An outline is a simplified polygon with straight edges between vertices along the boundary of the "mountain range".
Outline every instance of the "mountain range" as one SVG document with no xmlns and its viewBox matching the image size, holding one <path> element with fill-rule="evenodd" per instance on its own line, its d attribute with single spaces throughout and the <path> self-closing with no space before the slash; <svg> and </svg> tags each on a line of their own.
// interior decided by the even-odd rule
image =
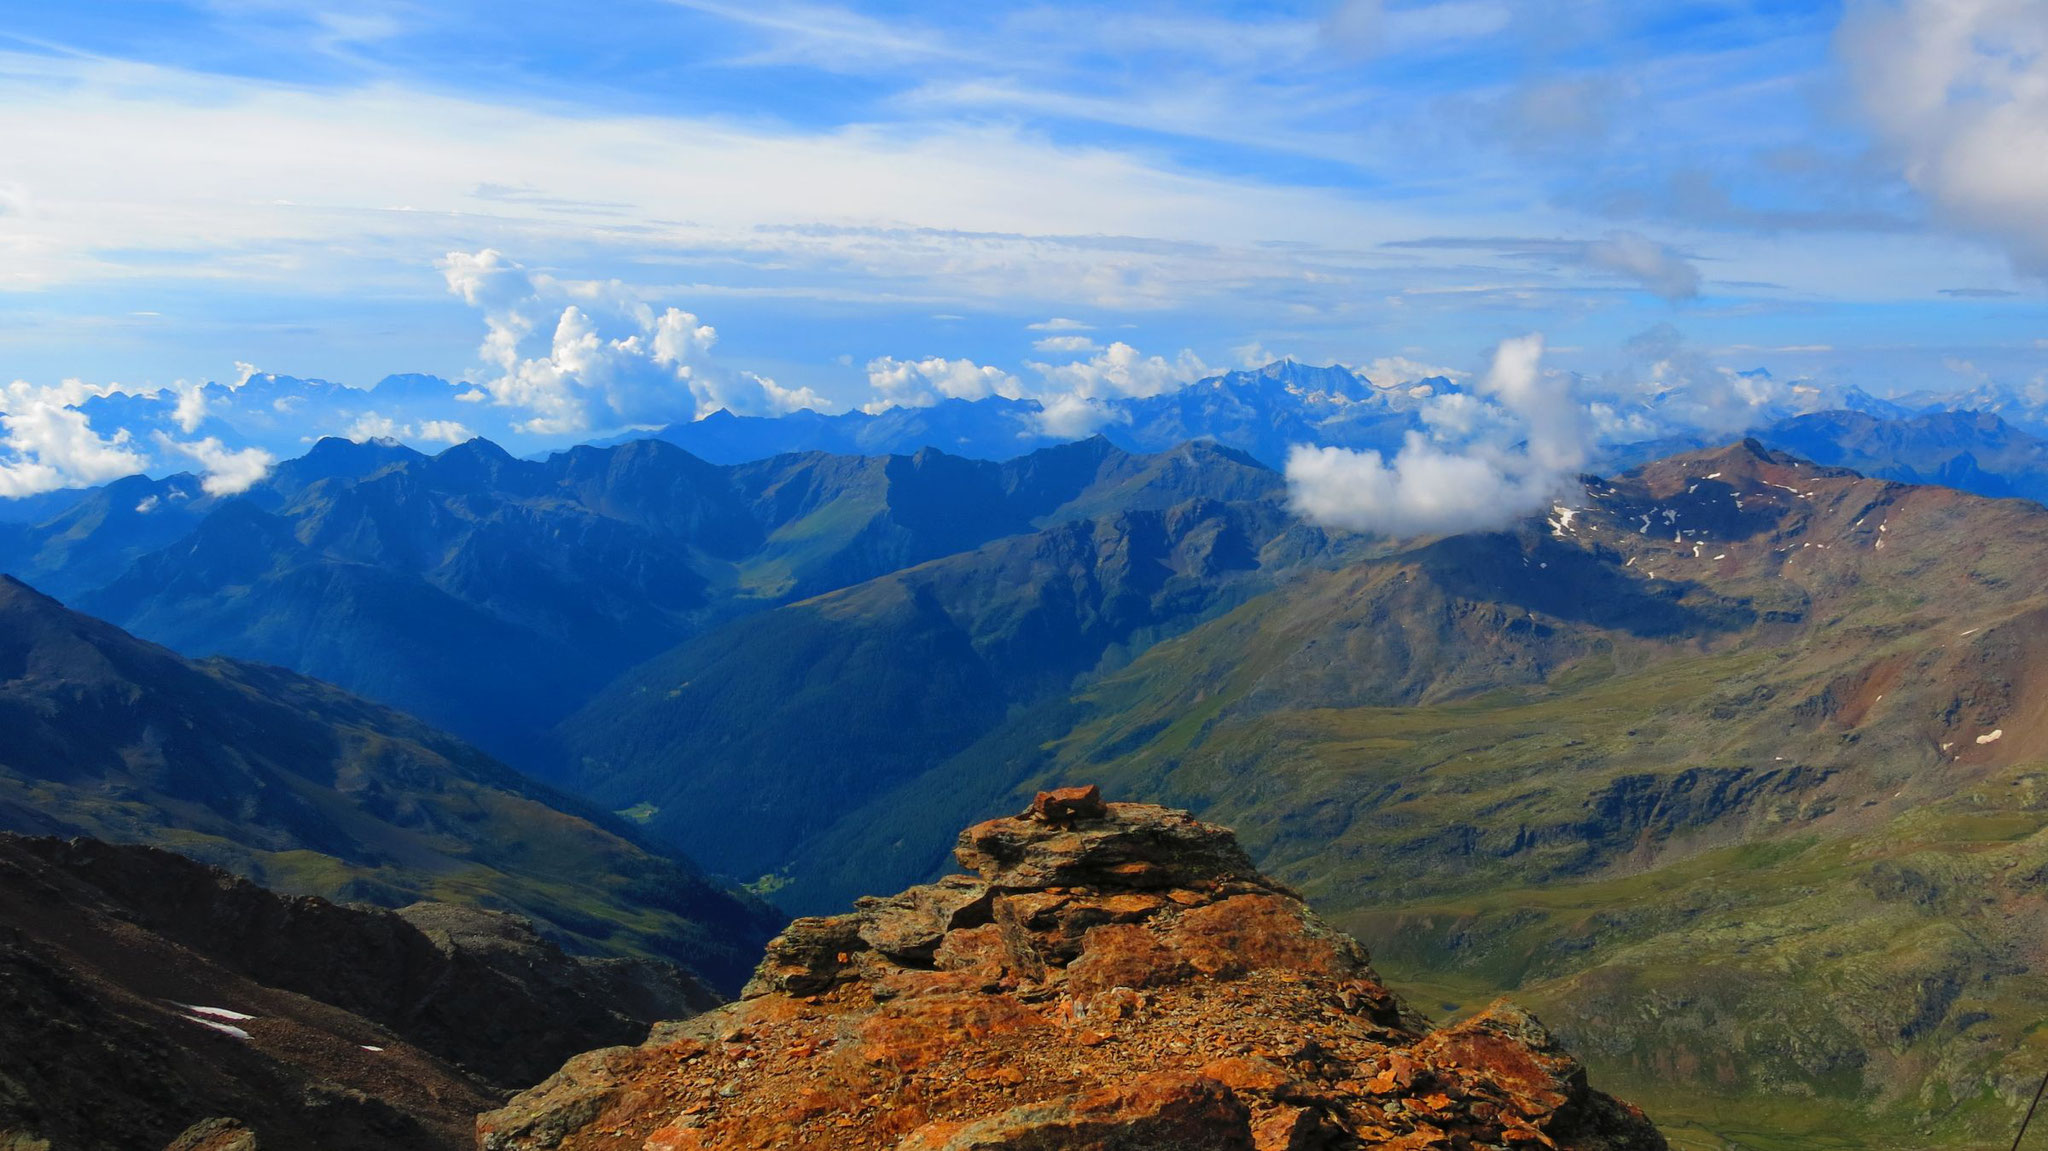
<svg viewBox="0 0 2048 1151">
<path fill-rule="evenodd" d="M 657 956 L 693 969 L 718 986 L 732 988 L 752 965 L 755 949 L 779 922 L 770 910 L 706 878 L 695 866 L 613 818 L 518 774 L 480 752 L 411 718 L 281 668 L 219 659 L 196 663 L 64 607 L 11 578 L 0 577 L 0 830 L 156 845 L 220 866 L 285 892 L 399 907 L 429 899 L 522 914 L 564 947 L 579 954 Z"/>
<path fill-rule="evenodd" d="M 566 729 L 570 745 L 601 749 L 570 782 L 604 799 L 722 811 L 772 791 L 740 837 L 676 816 L 711 864 L 744 872 L 783 852 L 776 897 L 797 911 L 842 906 L 853 892 L 932 878 L 944 867 L 950 825 L 1021 805 L 1035 789 L 1082 777 L 1238 825 L 1256 859 L 1370 944 L 1385 966 L 1458 1009 L 1506 991 L 1535 1005 L 1604 1080 L 1719 1139 L 1854 1137 L 1965 1144 L 2007 1129 L 2042 1068 L 2025 1041 L 2043 1004 L 2032 944 L 2048 908 L 2035 880 L 2048 866 L 2048 812 L 2038 799 L 2048 607 L 2031 572 L 2048 563 L 2048 509 L 1818 466 L 1751 441 L 1585 482 L 1548 514 L 1510 530 L 1343 551 L 1333 562 L 1238 568 L 1242 601 L 1217 600 L 1059 686 L 1077 660 L 1037 683 L 950 677 L 1044 605 L 1015 557 L 1051 555 L 1047 540 L 1007 542 L 743 620 L 637 672 Z M 900 652 L 921 674 L 908 689 L 839 652 Z"/>
<path fill-rule="evenodd" d="M 324 440 L 244 494 L 211 497 L 191 476 L 128 479 L 94 491 L 43 523 L 0 525 L 0 566 L 88 611 L 180 651 L 278 663 L 412 712 L 525 767 L 541 766 L 549 730 L 627 669 L 733 617 L 813 596 L 1047 525 L 1115 510 L 1157 510 L 1199 495 L 1233 499 L 1247 483 L 1278 500 L 1278 477 L 1236 454 L 1206 445 L 1137 458 L 1097 437 L 996 464 L 925 450 L 909 456 L 847 457 L 808 453 L 716 467 L 658 440 L 572 450 L 539 462 L 518 460 L 480 440 L 428 457 L 394 444 Z"/>
<path fill-rule="evenodd" d="M 721 463 L 651 438 L 521 460 L 481 440 L 428 456 L 391 443 L 328 440 L 231 498 L 190 477 L 132 478 L 0 521 L 4 566 L 147 638 L 214 661 L 194 664 L 8 585 L 33 674 L 5 677 L 20 700 L 4 810 L 15 828 L 164 844 L 282 888 L 397 905 L 423 897 L 514 909 L 575 952 L 681 957 L 728 987 L 774 919 L 682 862 L 685 854 L 801 913 L 934 878 L 945 866 L 949 829 L 1019 807 L 1040 787 L 1083 779 L 1236 825 L 1258 863 L 1371 945 L 1388 971 L 1455 1015 L 1506 991 L 1536 1006 L 1602 1079 L 1707 1141 L 1971 1145 L 2006 1126 L 2043 1067 L 2025 1040 L 2045 1001 L 2030 941 L 2047 918 L 2048 821 L 2036 799 L 2044 611 L 2033 571 L 2048 562 L 2048 509 L 2041 440 L 1995 415 L 1884 409 L 1796 414 L 1729 448 L 1682 438 L 1641 445 L 1506 531 L 1392 540 L 1324 530 L 1299 519 L 1253 431 L 1275 405 L 1327 413 L 1323 435 L 1405 435 L 1421 399 L 1288 366 L 1154 405 L 1144 426 L 1176 436 L 1244 411 L 1240 432 L 1137 454 L 1105 435 L 989 461 L 927 447 L 897 456 L 800 452 Z M 650 873 L 692 896 L 652 925 L 637 914 Z M 454 730 L 546 782 L 519 776 L 449 737 L 307 674 Z M 901 414 L 905 435 L 935 434 L 930 420 L 1005 410 L 987 402 Z"/>
</svg>

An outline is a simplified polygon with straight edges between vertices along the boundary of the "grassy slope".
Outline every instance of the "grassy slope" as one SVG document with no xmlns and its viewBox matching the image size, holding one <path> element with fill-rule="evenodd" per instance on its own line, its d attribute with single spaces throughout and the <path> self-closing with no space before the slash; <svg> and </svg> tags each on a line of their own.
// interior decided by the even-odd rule
<svg viewBox="0 0 2048 1151">
<path fill-rule="evenodd" d="M 1395 983 L 1443 1012 L 1506 990 L 1538 1007 L 1589 1059 L 1602 1083 L 1654 1105 L 1684 1146 L 1985 1146 L 2008 1134 L 2048 1059 L 2041 939 L 2048 924 L 2048 773 L 2048 625 L 2035 574 L 2048 562 L 2048 512 L 1720 455 L 1680 464 L 1592 501 L 1574 526 L 1495 538 L 1495 569 L 1527 573 L 1476 589 L 1419 554 L 1302 580 L 1153 650 L 1079 697 L 1028 711 L 963 754 L 857 812 L 811 864 L 878 847 L 906 872 L 942 862 L 924 828 L 1007 808 L 1050 781 L 1099 781 L 1116 794 L 1178 802 L 1238 828 L 1262 863 L 1361 934 Z M 1627 574 L 1650 599 L 1626 608 L 1569 596 L 1587 582 L 1558 558 L 1568 548 Z M 1638 516 L 1675 506 L 1708 537 L 1648 535 Z M 1718 623 L 1700 630 L 1661 627 L 1671 610 Z M 1702 476 L 1743 468 L 1712 492 Z"/>
</svg>

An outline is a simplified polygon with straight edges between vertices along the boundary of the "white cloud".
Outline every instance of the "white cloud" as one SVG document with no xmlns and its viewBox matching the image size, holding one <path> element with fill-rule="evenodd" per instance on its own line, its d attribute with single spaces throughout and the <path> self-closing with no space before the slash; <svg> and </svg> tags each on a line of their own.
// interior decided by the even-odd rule
<svg viewBox="0 0 2048 1151">
<path fill-rule="evenodd" d="M 1033 346 L 1036 351 L 1051 353 L 1074 353 L 1094 351 L 1099 347 L 1092 338 L 1084 336 L 1051 336 L 1034 341 Z"/>
<path fill-rule="evenodd" d="M 1701 278 L 1697 268 L 1674 250 L 1632 231 L 1617 231 L 1600 240 L 1588 243 L 1583 252 L 1587 265 L 1636 280 L 1651 292 L 1667 300 L 1676 301 L 1694 298 L 1699 294 Z"/>
<path fill-rule="evenodd" d="M 1017 378 L 997 368 L 979 365 L 967 359 L 950 360 L 938 356 L 910 362 L 884 356 L 868 362 L 866 375 L 876 397 L 861 408 L 872 415 L 893 407 L 929 407 L 945 399 L 979 400 L 992 396 L 1018 398 L 1022 393 Z"/>
<path fill-rule="evenodd" d="M 1686 342 L 1676 328 L 1662 325 L 1637 334 L 1625 345 L 1632 362 L 1609 379 L 1607 390 L 1620 402 L 1598 420 L 1604 423 L 1618 422 L 1638 430 L 1647 420 L 1663 435 L 1692 429 L 1730 437 L 1803 409 L 1801 396 L 1784 382 L 1763 371 L 1744 372 L 1713 361 Z M 1648 412 L 1628 413 L 1630 404 L 1648 404 Z"/>
<path fill-rule="evenodd" d="M 0 458 L 0 497 L 19 497 L 67 487 L 87 486 L 143 471 L 149 460 L 134 449 L 130 433 L 124 428 L 104 437 L 93 430 L 88 417 L 75 406 L 93 396 L 111 394 L 113 387 L 95 387 L 74 379 L 53 387 L 39 387 L 17 379 L 0 392 L 0 427 L 6 431 L 0 442 L 12 458 Z"/>
<path fill-rule="evenodd" d="M 1123 417 L 1117 410 L 1098 400 L 1069 393 L 1041 398 L 1041 409 L 1033 423 L 1034 429 L 1044 436 L 1062 439 L 1079 439 L 1093 434 L 1109 424 L 1119 422 Z"/>
<path fill-rule="evenodd" d="M 724 408 L 742 415 L 781 414 L 801 408 L 825 408 L 830 404 L 809 388 L 788 388 L 755 373 L 722 369 L 709 357 L 718 332 L 694 314 L 669 305 L 658 311 L 616 282 L 567 281 L 529 272 L 494 249 L 450 253 L 439 263 L 449 291 L 483 312 L 487 332 L 477 354 L 493 375 L 478 385 L 493 404 L 526 412 L 514 429 L 534 435 L 571 435 L 599 428 L 687 421 Z"/>
<path fill-rule="evenodd" d="M 171 414 L 172 421 L 187 435 L 195 433 L 208 415 L 207 382 L 191 383 L 180 379 L 170 389 L 177 398 Z"/>
<path fill-rule="evenodd" d="M 476 438 L 476 433 L 460 422 L 448 420 L 425 420 L 419 425 L 415 434 L 418 439 L 430 442 L 453 444 L 463 443 Z"/>
<path fill-rule="evenodd" d="M 156 438 L 161 447 L 188 457 L 200 464 L 203 473 L 202 489 L 210 495 L 227 496 L 242 493 L 264 478 L 277 460 L 273 454 L 260 448 L 229 449 L 216 436 L 190 442 L 178 441 L 159 433 Z"/>
<path fill-rule="evenodd" d="M 1072 395 L 1087 399 L 1142 398 L 1180 389 L 1210 371 L 1194 352 L 1185 349 L 1171 362 L 1157 355 L 1148 357 L 1129 344 L 1117 340 L 1088 359 L 1064 364 L 1029 363 L 1045 379 L 1043 394 Z"/>
<path fill-rule="evenodd" d="M 375 440 L 398 439 L 412 430 L 400 425 L 390 418 L 373 411 L 363 413 L 342 433 L 344 438 L 360 443 Z"/>
<path fill-rule="evenodd" d="M 2048 275 L 2048 213 L 2041 208 L 2048 191 L 2048 5 L 2039 0 L 1866 0 L 1852 6 L 1838 29 L 1837 44 L 1866 115 L 1908 182 L 1962 229 L 1999 239 L 2020 268 Z"/>
<path fill-rule="evenodd" d="M 1028 330 L 1050 332 L 1094 331 L 1095 325 L 1065 317 L 1053 317 L 1047 320 L 1026 325 Z"/>
<path fill-rule="evenodd" d="M 343 437 L 359 443 L 374 440 L 416 441 L 434 443 L 460 444 L 476 437 L 475 433 L 462 423 L 450 420 L 426 419 L 416 424 L 402 424 L 375 411 L 361 413 L 342 433 Z"/>
<path fill-rule="evenodd" d="M 1290 450 L 1286 471 L 1292 505 L 1307 518 L 1329 526 L 1394 535 L 1450 533 L 1495 528 L 1542 507 L 1585 462 L 1588 437 L 1586 417 L 1573 395 L 1569 377 L 1542 371 L 1543 337 L 1533 335 L 1504 341 L 1478 391 L 1482 397 L 1438 398 L 1430 405 L 1431 430 L 1443 439 L 1469 439 L 1462 446 L 1448 446 L 1421 432 L 1410 432 L 1392 462 L 1377 452 L 1297 445 Z"/>
<path fill-rule="evenodd" d="M 1468 373 L 1456 369 L 1415 361 L 1402 356 L 1379 357 L 1358 370 L 1367 381 L 1381 388 L 1393 388 L 1411 386 L 1424 380 L 1439 378 L 1455 381 L 1464 379 Z"/>
</svg>

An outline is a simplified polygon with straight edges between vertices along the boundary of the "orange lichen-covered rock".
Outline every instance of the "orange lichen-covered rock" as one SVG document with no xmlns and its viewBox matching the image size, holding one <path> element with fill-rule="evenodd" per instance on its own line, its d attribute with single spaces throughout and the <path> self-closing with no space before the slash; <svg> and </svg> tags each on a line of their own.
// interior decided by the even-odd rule
<svg viewBox="0 0 2048 1151">
<path fill-rule="evenodd" d="M 1254 1151 L 1247 1108 L 1223 1085 L 1199 1077 L 1149 1073 L 1129 1083 L 1019 1106 L 987 1119 L 964 1124 L 943 1121 L 918 1130 L 897 1145 L 896 1151 L 1045 1151 L 1052 1148 L 1172 1148 L 1178 1151 Z"/>
<path fill-rule="evenodd" d="M 1530 1017 L 1505 1003 L 1454 1027 L 1434 1031 L 1381 985 L 1360 945 L 1322 922 L 1296 895 L 1257 874 L 1229 831 L 1163 808 L 1102 802 L 1087 788 L 1045 793 L 1029 812 L 968 828 L 955 855 L 973 874 L 858 903 L 851 914 L 795 921 L 771 946 L 742 1001 L 683 1023 L 661 1026 L 645 1046 L 591 1052 L 477 1124 L 484 1151 L 750 1151 L 1086 1151 L 1169 1147 L 1205 1151 L 1345 1151 L 1369 1147 L 1437 1151 L 1534 1146 L 1579 1151 L 1656 1151 L 1666 1145 L 1639 1111 L 1589 1088 L 1582 1068 Z"/>
</svg>

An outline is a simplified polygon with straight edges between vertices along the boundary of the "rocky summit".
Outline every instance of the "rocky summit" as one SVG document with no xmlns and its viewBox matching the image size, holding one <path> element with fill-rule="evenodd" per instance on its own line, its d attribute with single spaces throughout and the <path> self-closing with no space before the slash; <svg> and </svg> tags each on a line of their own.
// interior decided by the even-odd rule
<svg viewBox="0 0 2048 1151">
<path fill-rule="evenodd" d="M 1666 1144 L 1641 1111 L 1589 1087 L 1582 1067 L 1530 1016 L 1505 1001 L 1451 1027 L 1435 1028 L 1384 988 L 1357 942 L 1324 924 L 1295 894 L 1257 872 L 1231 832 L 1170 808 L 1102 801 L 1094 787 L 1041 793 L 1029 812 L 969 827 L 954 854 L 970 874 L 859 903 L 851 914 L 798 920 L 773 942 L 741 1001 L 683 1023 L 659 1026 L 646 1045 L 590 1051 L 476 1125 L 484 1151 L 824 1149 L 835 1151 L 1110 1151 L 1315 1151 L 1351 1148 L 1563 1148 L 1584 1151 L 1650 1151 Z"/>
</svg>

